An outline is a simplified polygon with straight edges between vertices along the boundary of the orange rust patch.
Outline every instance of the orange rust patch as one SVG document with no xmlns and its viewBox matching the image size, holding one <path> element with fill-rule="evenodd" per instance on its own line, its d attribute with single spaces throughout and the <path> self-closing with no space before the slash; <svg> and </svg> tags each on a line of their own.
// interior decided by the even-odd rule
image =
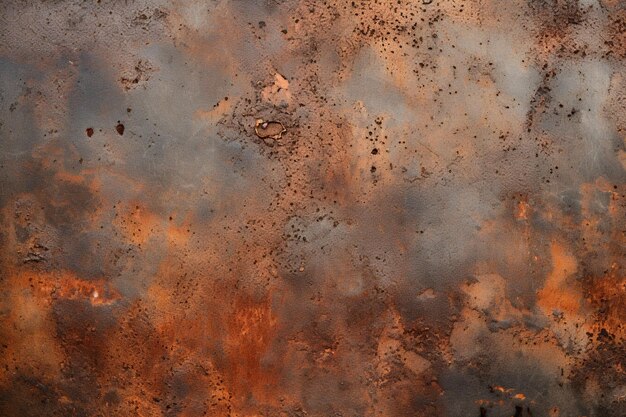
<svg viewBox="0 0 626 417">
<path fill-rule="evenodd" d="M 538 304 L 544 311 L 548 315 L 558 311 L 574 314 L 578 314 L 581 307 L 581 294 L 575 281 L 571 278 L 573 274 L 577 272 L 577 260 L 559 243 L 553 242 L 551 246 L 552 270 L 548 275 L 544 287 L 538 293 Z"/>
<path fill-rule="evenodd" d="M 151 212 L 144 206 L 140 204 L 134 204 L 131 202 L 124 213 L 116 216 L 114 223 L 123 233 L 127 240 L 136 245 L 141 245 L 146 243 L 155 233 L 159 228 L 161 220 L 157 215 Z"/>
<path fill-rule="evenodd" d="M 264 363 L 263 359 L 273 343 L 273 337 L 276 331 L 277 318 L 273 313 L 268 299 L 264 302 L 256 302 L 249 299 L 239 299 L 234 303 L 233 314 L 228 318 L 227 329 L 228 333 L 224 339 L 229 366 L 228 376 L 231 380 L 231 385 L 235 396 L 251 393 L 265 404 L 276 404 L 277 400 L 273 395 L 279 375 L 273 365 Z M 240 396 L 239 400 L 244 400 Z"/>
<path fill-rule="evenodd" d="M 32 271 L 25 271 L 19 275 L 16 279 L 24 283 L 28 282 L 34 294 L 49 303 L 54 299 L 60 298 L 65 299 L 89 301 L 94 306 L 114 304 L 121 297 L 118 291 L 113 288 L 106 279 L 86 280 L 81 279 L 71 272 L 65 271 L 58 273 L 50 272 L 43 273 Z"/>
<path fill-rule="evenodd" d="M 527 220 L 530 212 L 531 207 L 530 206 L 527 201 L 521 200 L 523 201 L 519 201 L 517 207 L 515 215 L 516 219 L 521 220 Z"/>
</svg>

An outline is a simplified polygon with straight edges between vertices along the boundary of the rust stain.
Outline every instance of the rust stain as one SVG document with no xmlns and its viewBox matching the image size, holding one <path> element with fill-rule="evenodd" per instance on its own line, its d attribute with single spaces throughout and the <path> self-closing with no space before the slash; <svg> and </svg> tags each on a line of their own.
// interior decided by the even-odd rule
<svg viewBox="0 0 626 417">
<path fill-rule="evenodd" d="M 0 416 L 301 417 L 305 416 L 428 417 L 623 417 L 626 413 L 626 111 L 626 6 L 617 0 L 325 1 L 300 0 L 200 1 L 163 0 L 42 2 L 7 0 L 0 5 Z"/>
<path fill-rule="evenodd" d="M 550 249 L 552 264 L 552 269 L 546 279 L 544 287 L 538 293 L 538 305 L 548 314 L 553 314 L 568 313 L 576 315 L 580 312 L 582 295 L 577 287 L 576 282 L 571 279 L 578 269 L 576 259 L 563 248 L 560 244 L 553 242 Z"/>
</svg>

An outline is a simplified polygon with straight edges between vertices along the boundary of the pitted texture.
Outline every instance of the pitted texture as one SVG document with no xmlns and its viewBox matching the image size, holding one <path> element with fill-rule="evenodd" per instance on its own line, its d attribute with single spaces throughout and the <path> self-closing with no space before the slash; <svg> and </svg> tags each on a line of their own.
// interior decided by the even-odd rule
<svg viewBox="0 0 626 417">
<path fill-rule="evenodd" d="M 355 0 L 121 0 L 65 1 L 4 0 L 0 10 L 0 416 L 12 416 L 451 417 L 623 417 L 626 413 L 626 278 L 626 4 L 619 0 Z"/>
</svg>

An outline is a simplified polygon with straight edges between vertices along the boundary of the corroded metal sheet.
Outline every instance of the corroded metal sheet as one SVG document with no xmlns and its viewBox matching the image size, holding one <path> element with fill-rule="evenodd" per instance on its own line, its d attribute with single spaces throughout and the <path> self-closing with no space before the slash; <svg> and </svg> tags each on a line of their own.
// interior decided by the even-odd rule
<svg viewBox="0 0 626 417">
<path fill-rule="evenodd" d="M 357 0 L 353 1 L 287 0 L 5 0 L 0 3 L 0 416 L 266 416 L 621 417 L 626 415 L 625 279 L 626 181 L 626 4 L 619 0 Z"/>
</svg>

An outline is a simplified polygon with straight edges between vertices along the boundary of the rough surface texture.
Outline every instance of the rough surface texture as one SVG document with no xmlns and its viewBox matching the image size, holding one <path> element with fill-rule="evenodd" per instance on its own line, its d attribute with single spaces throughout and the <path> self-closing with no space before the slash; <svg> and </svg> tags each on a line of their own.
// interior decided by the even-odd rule
<svg viewBox="0 0 626 417">
<path fill-rule="evenodd" d="M 626 415 L 626 264 L 626 4 L 619 0 L 230 0 L 3 0 L 0 7 L 0 416 L 56 416 L 411 417 L 621 417 Z"/>
</svg>

